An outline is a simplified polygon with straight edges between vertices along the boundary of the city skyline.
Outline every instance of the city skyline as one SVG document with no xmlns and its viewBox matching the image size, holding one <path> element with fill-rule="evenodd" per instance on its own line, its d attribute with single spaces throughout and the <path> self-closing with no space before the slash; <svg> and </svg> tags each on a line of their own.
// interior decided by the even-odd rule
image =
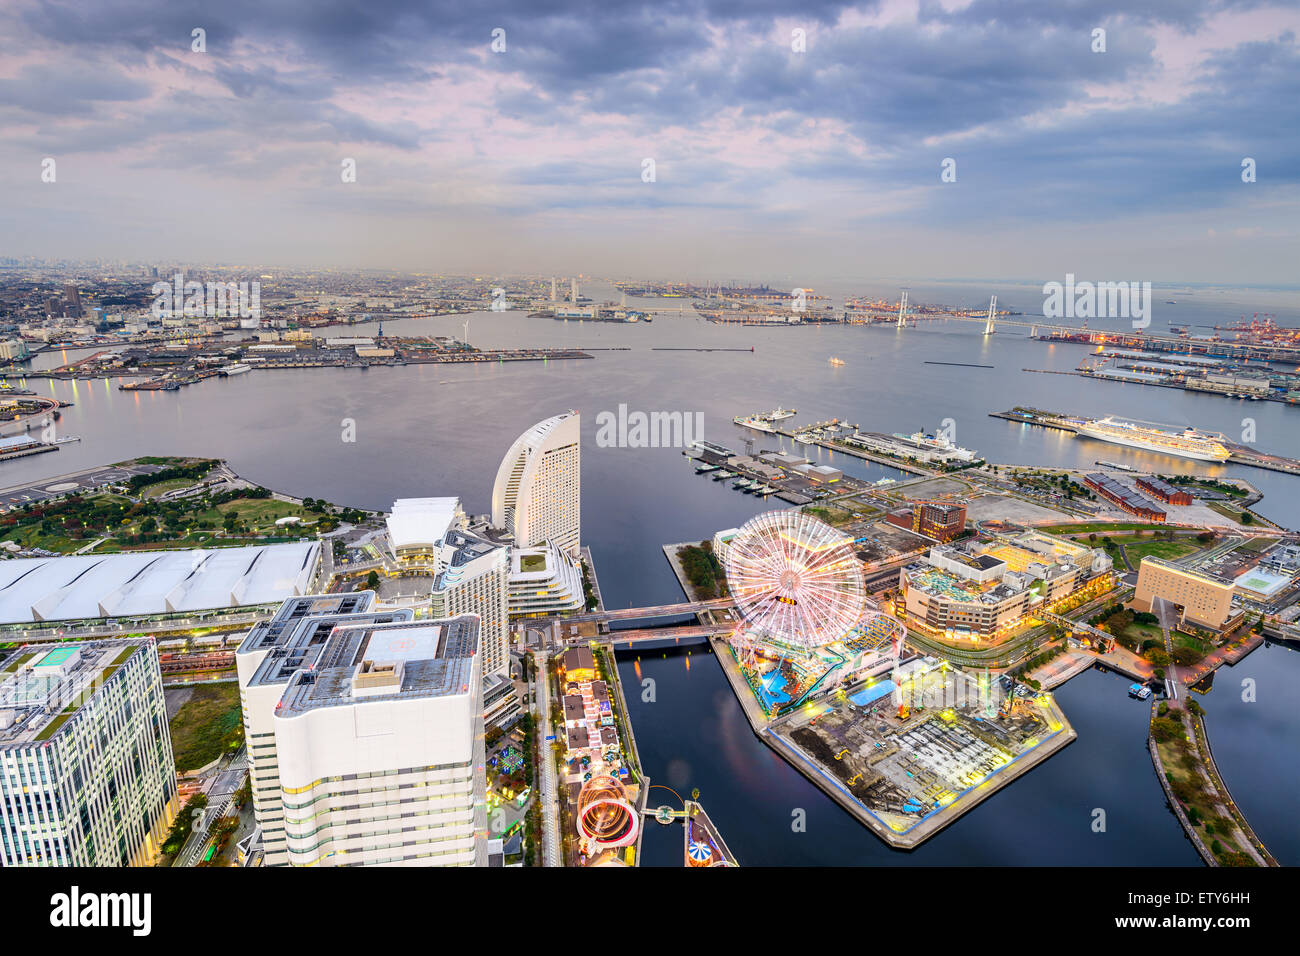
<svg viewBox="0 0 1300 956">
<path fill-rule="evenodd" d="M 1059 11 L 997 2 L 824 4 L 812 12 L 778 2 L 753 12 L 705 2 L 599 9 L 497 5 L 469 12 L 395 1 L 326 17 L 288 6 L 227 5 L 208 11 L 135 0 L 80 10 L 61 4 L 17 3 L 2 13 L 0 226 L 24 242 L 0 254 L 60 257 L 258 261 L 433 271 L 652 274 L 692 271 L 707 259 L 712 275 L 1124 276 L 1264 285 L 1287 282 L 1298 245 L 1292 227 L 1300 159 L 1293 141 L 1300 13 L 1289 6 L 1247 3 L 1151 4 L 1127 13 L 1118 2 L 1080 3 Z M 1243 182 L 1245 159 L 1255 162 L 1255 182 Z M 46 159 L 54 160 L 54 182 L 42 181 Z"/>
<path fill-rule="evenodd" d="M 441 0 L 13 0 L 0 8 L 0 869 L 23 869 L 12 908 L 52 930 L 87 927 L 181 943 L 199 927 L 240 940 L 282 937 L 297 869 L 352 868 L 335 943 L 372 942 L 403 922 L 401 868 L 861 870 L 921 884 L 945 866 L 989 883 L 1071 868 L 1103 879 L 1063 914 L 1073 933 L 1265 928 L 1286 884 L 1247 872 L 1300 866 L 1293 796 L 1300 788 L 1300 276 L 1300 2 L 1293 0 L 490 0 L 469 6 Z M 541 912 L 491 882 L 460 922 L 493 930 Z M 261 895 L 223 919 L 198 892 L 206 867 Z M 964 907 L 972 928 L 1006 907 Z"/>
</svg>

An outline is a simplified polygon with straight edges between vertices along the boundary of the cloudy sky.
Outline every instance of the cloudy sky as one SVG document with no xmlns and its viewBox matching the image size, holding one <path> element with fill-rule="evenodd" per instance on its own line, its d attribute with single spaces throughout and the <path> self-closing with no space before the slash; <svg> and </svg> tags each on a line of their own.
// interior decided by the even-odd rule
<svg viewBox="0 0 1300 956">
<path fill-rule="evenodd" d="M 888 0 L 857 3 L 745 0 L 418 2 L 411 0 L 95 0 L 86 3 L 7 0 L 0 9 L 0 255 L 402 268 L 436 271 L 571 272 L 704 278 L 769 275 L 1024 278 L 1079 276 L 1268 284 L 1296 284 L 1300 244 L 1300 10 L 1295 3 L 1162 0 Z M 1243 158 L 1255 160 L 1256 182 L 1242 182 Z M 955 161 L 956 182 L 941 181 L 944 159 Z M 54 159 L 55 182 L 41 181 L 45 159 Z M 1093 52 L 1095 29 L 1105 29 L 1105 52 Z M 342 182 L 344 161 L 355 161 L 355 182 Z M 206 52 L 194 52 L 194 29 L 203 29 Z"/>
</svg>

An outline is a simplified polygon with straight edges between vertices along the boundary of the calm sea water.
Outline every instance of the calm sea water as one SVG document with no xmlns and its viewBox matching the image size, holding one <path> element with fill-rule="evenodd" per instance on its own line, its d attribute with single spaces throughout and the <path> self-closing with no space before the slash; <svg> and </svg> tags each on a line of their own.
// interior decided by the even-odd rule
<svg viewBox="0 0 1300 956">
<path fill-rule="evenodd" d="M 1197 865 L 1200 860 L 1167 806 L 1145 745 L 1148 706 L 1127 698 L 1127 679 L 1093 670 L 1071 680 L 1056 693 L 1079 738 L 912 852 L 891 850 L 753 735 L 715 657 L 700 645 L 688 655 L 685 650 L 620 654 L 619 666 L 643 764 L 653 783 L 668 786 L 686 798 L 697 787 L 702 802 L 742 865 Z M 650 822 L 643 848 L 643 862 L 652 865 L 681 865 L 681 828 Z M 677 804 L 668 792 L 652 789 L 651 805 Z M 1093 811 L 1106 811 L 1106 833 L 1092 831 Z M 654 680 L 654 703 L 641 701 L 644 679 Z M 807 829 L 797 833 L 791 825 L 796 811 L 803 810 Z"/>
<path fill-rule="evenodd" d="M 700 540 L 774 506 L 697 476 L 677 449 L 598 448 L 595 439 L 597 413 L 618 410 L 702 412 L 706 437 L 741 451 L 748 437 L 759 451 L 778 442 L 734 426 L 732 416 L 783 406 L 799 409 L 797 422 L 840 418 L 873 430 L 904 433 L 954 420 L 957 441 L 996 462 L 1088 467 L 1099 457 L 1151 470 L 1239 475 L 1266 493 L 1260 512 L 1290 527 L 1300 527 L 1300 478 L 1236 466 L 1195 464 L 990 418 L 988 413 L 1022 405 L 1093 415 L 1115 413 L 1239 434 L 1250 417 L 1261 449 L 1300 458 L 1300 409 L 1026 371 L 1075 368 L 1087 347 L 1037 343 L 1009 328 L 988 339 L 976 323 L 931 323 L 901 332 L 887 327 L 737 327 L 667 314 L 648 324 L 598 324 L 486 313 L 384 323 L 386 334 L 461 335 L 468 317 L 470 342 L 480 347 L 579 346 L 593 349 L 594 360 L 359 370 L 287 370 L 216 379 L 172 393 L 120 393 L 114 381 L 31 382 L 33 389 L 75 403 L 64 412 L 59 432 L 83 438 L 56 453 L 0 463 L 0 485 L 8 486 L 150 453 L 225 457 L 239 474 L 277 490 L 380 510 L 404 496 L 459 494 L 469 512 L 487 512 L 498 460 L 521 430 L 541 419 L 571 408 L 583 413 L 583 540 L 591 546 L 606 602 L 612 607 L 673 602 L 682 594 L 661 550 L 663 543 Z M 1165 805 L 1144 748 L 1143 709 L 1127 699 L 1120 679 L 1092 673 L 1069 682 L 1059 694 L 1081 739 L 911 855 L 891 852 L 753 738 L 713 659 L 695 655 L 687 671 L 684 657 L 642 661 L 642 669 L 662 668 L 658 709 L 634 708 L 634 725 L 649 774 L 703 792 L 703 800 L 743 862 L 1196 863 L 1195 857 Z M 1243 807 L 1250 793 L 1273 793 L 1280 759 L 1296 764 L 1297 720 L 1280 695 L 1263 695 L 1229 725 L 1226 706 L 1213 708 L 1210 727 L 1217 759 Z M 1248 298 L 1233 292 L 1174 290 L 1177 307 L 1156 306 L 1155 329 L 1171 318 L 1194 325 L 1226 324 L 1256 311 L 1271 311 L 1282 324 L 1300 324 L 1294 295 Z M 996 290 L 1000 307 L 1041 310 L 1041 292 L 1033 287 L 912 287 L 911 301 L 975 307 Z M 1292 826 L 1280 802 L 1257 798 L 1261 834 Z M 871 480 L 898 473 L 839 455 L 810 452 Z M 792 835 L 788 821 L 792 806 L 809 810 L 809 832 Z M 1108 809 L 1108 835 L 1091 834 L 1088 813 Z M 840 292 L 895 297 L 896 288 L 846 287 Z M 1283 750 L 1276 760 L 1256 760 L 1261 738 Z M 39 356 L 36 367 L 63 365 L 73 353 Z M 653 351 L 662 348 L 752 348 L 752 352 Z M 611 287 L 592 286 L 595 298 L 617 298 Z M 342 441 L 346 422 L 355 422 L 356 442 Z M 967 368 L 926 362 L 969 362 L 994 368 Z"/>
</svg>

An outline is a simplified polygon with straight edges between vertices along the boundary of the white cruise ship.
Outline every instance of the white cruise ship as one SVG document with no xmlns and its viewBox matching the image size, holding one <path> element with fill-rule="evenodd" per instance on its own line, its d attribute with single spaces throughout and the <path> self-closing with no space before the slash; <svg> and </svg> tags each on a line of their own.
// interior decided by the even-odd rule
<svg viewBox="0 0 1300 956">
<path fill-rule="evenodd" d="M 251 366 L 247 364 L 235 363 L 218 369 L 220 376 L 232 376 L 246 373 L 251 370 Z"/>
<path fill-rule="evenodd" d="M 1201 432 L 1189 426 L 1181 431 L 1174 427 L 1135 421 L 1129 421 L 1109 416 L 1098 420 L 1085 420 L 1077 423 L 1077 434 L 1103 441 L 1201 461 L 1226 461 L 1232 453 L 1224 446 L 1222 434 Z"/>
</svg>

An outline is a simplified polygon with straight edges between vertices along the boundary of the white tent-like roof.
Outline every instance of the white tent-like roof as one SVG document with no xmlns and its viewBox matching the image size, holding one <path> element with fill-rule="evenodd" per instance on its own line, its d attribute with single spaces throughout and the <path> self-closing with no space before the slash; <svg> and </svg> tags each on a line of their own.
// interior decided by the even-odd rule
<svg viewBox="0 0 1300 956">
<path fill-rule="evenodd" d="M 67 556 L 0 561 L 0 624 L 28 623 L 113 617 L 138 617 L 272 603 L 308 592 L 319 556 L 320 545 L 314 541 L 239 548 Z"/>
<path fill-rule="evenodd" d="M 398 499 L 386 521 L 389 540 L 394 551 L 411 547 L 422 547 L 433 548 L 441 541 L 457 519 L 460 512 L 460 503 L 458 497 L 425 497 Z"/>
</svg>

